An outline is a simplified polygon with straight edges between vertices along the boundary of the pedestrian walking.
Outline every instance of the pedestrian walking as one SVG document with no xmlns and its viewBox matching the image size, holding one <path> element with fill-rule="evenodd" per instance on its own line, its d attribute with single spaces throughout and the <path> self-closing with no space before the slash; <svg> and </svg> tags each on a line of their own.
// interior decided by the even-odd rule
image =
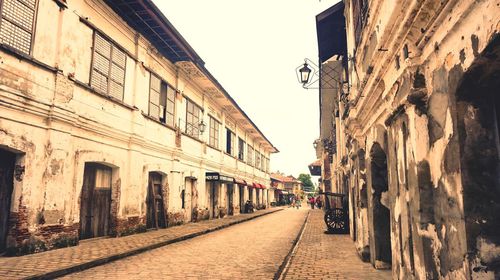
<svg viewBox="0 0 500 280">
<path fill-rule="evenodd" d="M 309 202 L 311 206 L 311 209 L 314 209 L 315 201 L 314 197 L 312 196 L 309 198 Z"/>
<path fill-rule="evenodd" d="M 318 209 L 321 209 L 322 207 L 322 201 L 320 196 L 319 195 L 316 199 L 316 204 Z"/>
</svg>

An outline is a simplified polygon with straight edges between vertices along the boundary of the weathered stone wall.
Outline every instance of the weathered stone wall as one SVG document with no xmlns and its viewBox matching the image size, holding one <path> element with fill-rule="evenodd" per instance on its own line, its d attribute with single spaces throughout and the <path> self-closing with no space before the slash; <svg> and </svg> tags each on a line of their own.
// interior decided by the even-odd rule
<svg viewBox="0 0 500 280">
<path fill-rule="evenodd" d="M 351 60 L 349 66 L 351 85 L 348 106 L 341 108 L 340 115 L 347 113 L 347 117 L 340 126 L 347 134 L 339 139 L 339 153 L 343 150 L 342 141 L 349 141 L 350 136 L 366 143 L 368 221 L 370 256 L 373 264 L 377 267 L 377 235 L 382 232 L 376 226 L 376 200 L 389 210 L 393 276 L 399 279 L 462 279 L 481 277 L 498 277 L 500 273 L 497 263 L 500 253 L 498 247 L 498 218 L 495 214 L 500 202 L 492 197 L 498 197 L 498 148 L 493 106 L 498 102 L 493 92 L 498 92 L 498 57 L 498 36 L 500 24 L 500 7 L 496 1 L 471 1 L 370 1 L 360 40 L 356 46 L 354 25 L 357 18 L 353 18 L 352 1 L 346 1 L 346 13 L 348 33 L 348 47 Z M 381 193 L 376 188 L 378 177 L 372 167 L 375 162 L 370 152 L 376 142 L 386 155 L 388 190 Z M 355 192 L 351 203 L 358 204 L 359 181 L 351 179 L 362 172 L 350 170 L 350 190 Z M 361 218 L 360 209 L 355 209 L 358 226 L 366 227 Z M 343 166 L 354 170 L 361 169 L 354 161 Z M 367 230 L 357 228 L 357 236 Z"/>
</svg>

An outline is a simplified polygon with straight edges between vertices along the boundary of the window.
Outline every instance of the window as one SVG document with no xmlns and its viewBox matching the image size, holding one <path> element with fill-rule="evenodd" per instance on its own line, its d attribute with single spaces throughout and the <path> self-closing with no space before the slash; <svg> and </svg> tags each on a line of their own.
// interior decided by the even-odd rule
<svg viewBox="0 0 500 280">
<path fill-rule="evenodd" d="M 264 156 L 265 155 L 261 155 L 261 168 L 260 168 L 263 172 L 265 169 L 266 160 Z"/>
<path fill-rule="evenodd" d="M 260 159 L 260 153 L 256 151 L 255 154 L 255 167 L 258 169 L 260 169 L 261 164 L 260 161 L 261 157 Z"/>
<path fill-rule="evenodd" d="M 220 124 L 217 120 L 212 117 L 209 117 L 210 134 L 209 137 L 209 145 L 213 147 L 218 149 L 219 147 L 219 130 Z"/>
<path fill-rule="evenodd" d="M 0 43 L 26 54 L 30 54 L 31 50 L 32 41 L 35 18 L 36 0 L 5 0 L 0 2 L 0 9 L 1 13 L 0 22 Z"/>
<path fill-rule="evenodd" d="M 126 54 L 113 44 L 98 33 L 94 31 L 94 40 L 93 57 L 91 75 L 90 86 L 97 91 L 103 94 L 106 94 L 118 100 L 123 100 L 126 59 Z"/>
<path fill-rule="evenodd" d="M 201 111 L 200 107 L 190 100 L 186 98 L 187 104 L 186 103 L 187 108 L 186 113 L 186 134 L 187 134 L 193 137 L 199 138 L 199 126 L 198 128 L 200 121 L 200 111 Z"/>
<path fill-rule="evenodd" d="M 247 163 L 251 166 L 253 166 L 253 150 L 252 145 L 251 147 L 249 143 L 247 147 Z"/>
<path fill-rule="evenodd" d="M 229 155 L 234 156 L 235 154 L 235 135 L 230 129 L 226 128 L 226 153 L 231 154 Z"/>
<path fill-rule="evenodd" d="M 151 73 L 150 85 L 149 108 L 149 115 L 154 118 L 170 126 L 174 126 L 174 119 L 175 97 L 175 89 L 170 86 L 166 83 L 162 81 L 155 75 Z"/>
<path fill-rule="evenodd" d="M 244 143 L 243 139 L 239 138 L 238 147 L 238 159 L 244 161 L 244 157 L 245 141 Z"/>
<path fill-rule="evenodd" d="M 268 173 L 269 173 L 270 167 L 270 160 L 271 159 L 267 158 L 266 171 Z"/>
</svg>

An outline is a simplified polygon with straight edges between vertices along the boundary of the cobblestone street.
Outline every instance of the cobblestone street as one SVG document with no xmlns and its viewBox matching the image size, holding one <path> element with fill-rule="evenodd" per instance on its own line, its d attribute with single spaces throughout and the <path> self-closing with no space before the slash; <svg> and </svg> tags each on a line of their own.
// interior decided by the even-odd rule
<svg viewBox="0 0 500 280">
<path fill-rule="evenodd" d="M 304 222 L 307 212 L 307 208 L 303 207 L 299 210 L 291 208 L 199 237 L 163 247 L 131 257 L 67 276 L 63 279 L 272 279 L 288 253 Z"/>
<path fill-rule="evenodd" d="M 189 223 L 184 225 L 158 230 L 150 231 L 146 233 L 138 234 L 117 238 L 100 238 L 83 241 L 77 246 L 60 249 L 39 253 L 15 257 L 0 257 L 0 279 L 18 279 L 25 278 L 36 279 L 40 277 L 44 279 L 51 279 L 57 276 L 64 275 L 72 271 L 77 271 L 82 268 L 87 268 L 108 262 L 113 259 L 118 259 L 147 250 L 203 234 L 209 232 L 223 228 L 232 224 L 238 223 L 280 210 L 275 208 L 271 209 L 261 210 L 251 214 L 233 216 L 222 219 L 209 220 L 196 223 Z"/>
<path fill-rule="evenodd" d="M 323 221 L 323 210 L 311 210 L 309 217 L 301 238 L 284 273 L 284 279 L 296 280 L 301 279 L 330 279 L 376 280 L 391 279 L 391 274 L 390 270 L 375 270 L 370 263 L 363 263 L 357 255 L 352 240 L 349 235 L 325 234 L 326 227 Z"/>
<path fill-rule="evenodd" d="M 306 217 L 310 213 L 302 235 L 299 242 L 282 274 L 280 279 L 391 279 L 391 271 L 377 271 L 370 264 L 361 262 L 348 235 L 324 235 L 325 227 L 322 210 L 309 210 L 306 206 L 298 210 L 290 208 L 247 222 L 195 238 L 170 245 L 94 268 L 66 276 L 64 279 L 273 279 L 292 248 L 293 243 L 300 231 Z"/>
</svg>

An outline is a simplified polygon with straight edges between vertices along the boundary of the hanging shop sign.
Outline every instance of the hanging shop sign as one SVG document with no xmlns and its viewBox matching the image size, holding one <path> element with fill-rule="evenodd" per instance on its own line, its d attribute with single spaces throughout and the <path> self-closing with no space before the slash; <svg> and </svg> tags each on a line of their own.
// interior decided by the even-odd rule
<svg viewBox="0 0 500 280">
<path fill-rule="evenodd" d="M 217 172 L 206 172 L 206 181 L 217 181 L 225 183 L 232 183 L 234 182 L 234 178 L 224 175 L 221 174 Z"/>
</svg>

